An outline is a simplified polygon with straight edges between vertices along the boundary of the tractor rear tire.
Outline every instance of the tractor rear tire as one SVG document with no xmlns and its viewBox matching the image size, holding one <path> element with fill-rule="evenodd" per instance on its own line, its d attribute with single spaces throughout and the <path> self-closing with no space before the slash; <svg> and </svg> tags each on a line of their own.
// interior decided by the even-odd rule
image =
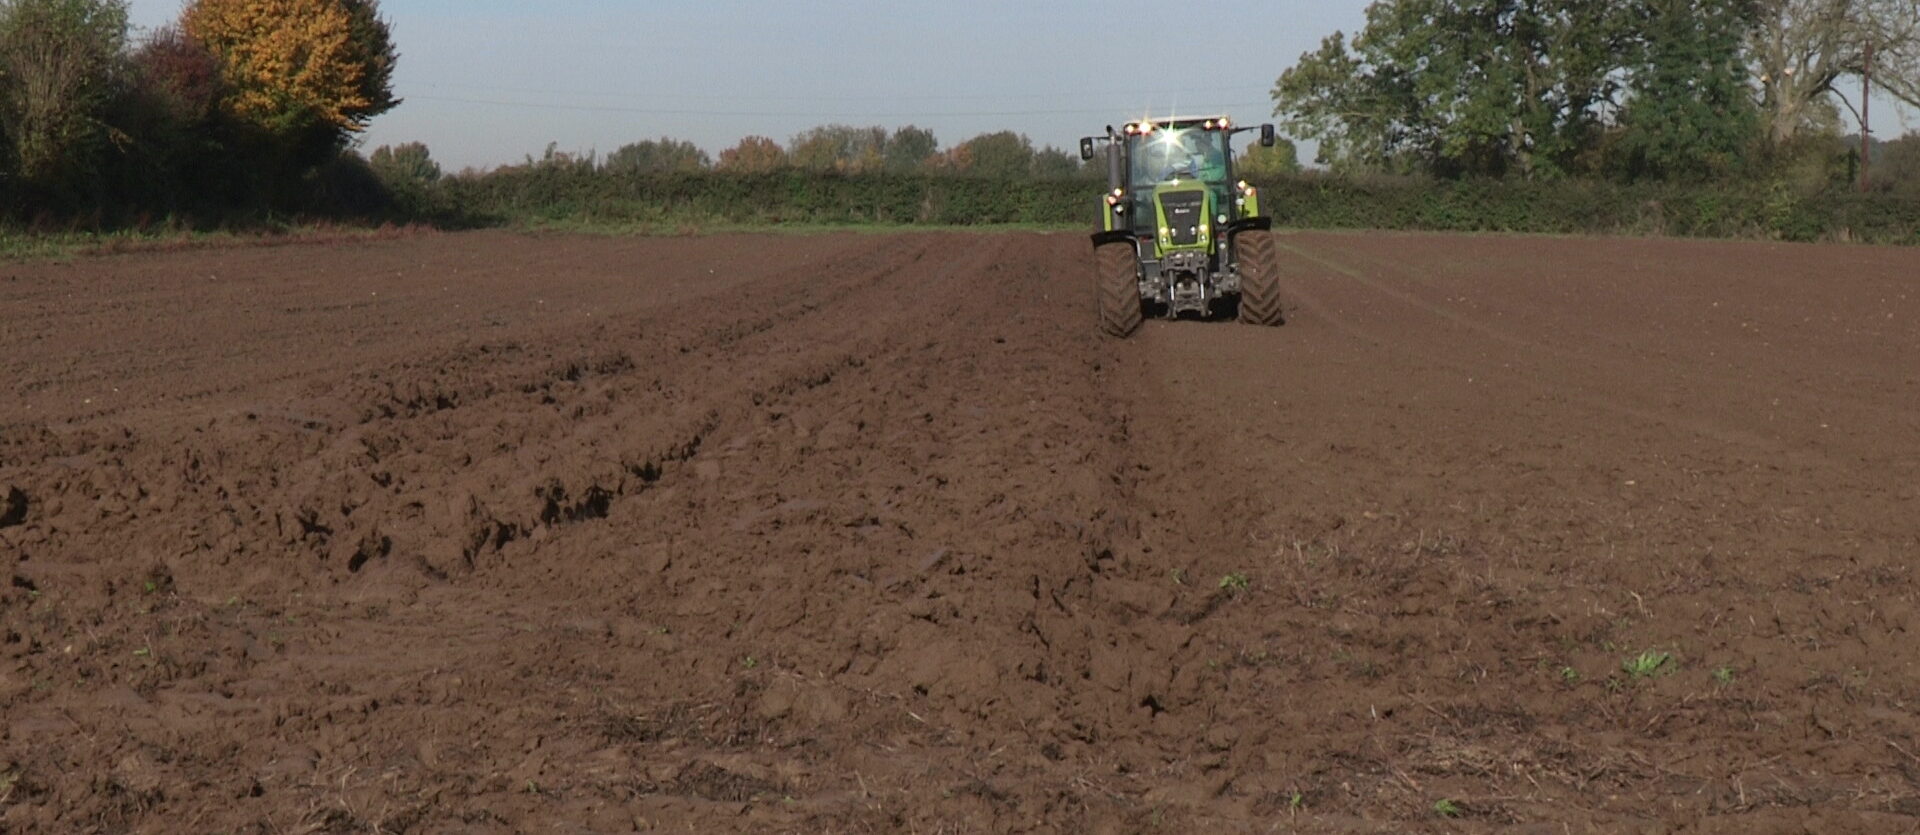
<svg viewBox="0 0 1920 835">
<path fill-rule="evenodd" d="M 1139 327 L 1143 319 L 1142 302 L 1139 291 L 1137 258 L 1131 245 L 1110 244 L 1097 247 L 1095 251 L 1096 278 L 1096 299 L 1101 331 L 1116 338 L 1126 338 Z"/>
<path fill-rule="evenodd" d="M 1285 324 L 1284 312 L 1280 297 L 1281 283 L 1275 245 L 1271 233 L 1264 231 L 1250 231 L 1235 237 L 1235 245 L 1241 292 L 1238 308 L 1238 319 L 1240 323 L 1263 326 L 1277 326 Z"/>
</svg>

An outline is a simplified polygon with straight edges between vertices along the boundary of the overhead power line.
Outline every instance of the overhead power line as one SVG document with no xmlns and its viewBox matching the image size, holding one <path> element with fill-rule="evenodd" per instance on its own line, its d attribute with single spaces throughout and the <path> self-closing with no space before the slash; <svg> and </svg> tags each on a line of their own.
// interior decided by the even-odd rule
<svg viewBox="0 0 1920 835">
<path fill-rule="evenodd" d="M 1047 99 L 1062 100 L 1083 100 L 1098 96 L 1114 96 L 1114 89 L 1073 92 L 1064 91 L 999 94 L 945 94 L 859 95 L 855 96 L 766 94 L 756 95 L 715 95 L 658 91 L 564 89 L 470 84 L 461 82 L 425 82 L 417 86 L 433 89 L 471 90 L 481 93 L 656 100 L 756 102 L 873 102 L 909 99 L 921 101 L 979 101 Z M 1257 95 L 1268 92 L 1270 87 L 1245 87 L 1128 91 L 1124 95 L 1155 100 L 1175 100 L 1185 97 Z"/>
<path fill-rule="evenodd" d="M 761 118 L 789 117 L 827 119 L 891 119 L 969 117 L 1021 117 L 1075 115 L 1125 115 L 1126 108 L 1048 109 L 986 111 L 856 112 L 832 112 L 820 110 L 785 111 L 714 110 L 704 109 L 631 107 L 606 105 L 582 105 L 425 95 L 405 95 L 406 100 L 561 111 L 618 113 L 663 116 L 738 117 Z M 1184 111 L 1227 111 L 1238 109 L 1271 107 L 1271 101 L 1233 104 L 1200 104 L 1180 107 Z M 1153 107 L 1156 113 L 1166 107 Z"/>
</svg>

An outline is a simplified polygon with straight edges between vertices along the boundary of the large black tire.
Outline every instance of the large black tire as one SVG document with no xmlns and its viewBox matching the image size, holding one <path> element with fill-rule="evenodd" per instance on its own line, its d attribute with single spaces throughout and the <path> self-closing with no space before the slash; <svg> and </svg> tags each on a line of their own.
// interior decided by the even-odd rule
<svg viewBox="0 0 1920 835">
<path fill-rule="evenodd" d="M 1109 244 L 1095 248 L 1096 284 L 1096 299 L 1101 331 L 1116 338 L 1126 338 L 1140 326 L 1143 316 L 1138 281 L 1138 268 L 1135 254 L 1131 245 Z"/>
<path fill-rule="evenodd" d="M 1241 323 L 1263 326 L 1278 326 L 1284 324 L 1284 312 L 1280 297 L 1281 284 L 1275 246 L 1271 233 L 1264 231 L 1246 231 L 1234 238 L 1241 292 L 1238 308 L 1238 319 Z"/>
</svg>

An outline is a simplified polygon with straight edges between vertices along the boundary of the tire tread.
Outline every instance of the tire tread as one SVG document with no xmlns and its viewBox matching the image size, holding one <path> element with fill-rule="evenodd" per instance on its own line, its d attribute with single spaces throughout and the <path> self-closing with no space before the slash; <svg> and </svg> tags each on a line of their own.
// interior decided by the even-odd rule
<svg viewBox="0 0 1920 835">
<path fill-rule="evenodd" d="M 1143 315 L 1138 285 L 1138 268 L 1135 255 L 1130 246 L 1110 244 L 1095 249 L 1096 281 L 1096 299 L 1101 330 L 1108 335 L 1117 338 L 1127 338 L 1141 325 Z"/>
<path fill-rule="evenodd" d="M 1241 234 L 1235 240 L 1241 291 L 1238 315 L 1240 323 L 1263 326 L 1279 326 L 1285 323 L 1285 313 L 1281 300 L 1281 284 L 1274 241 L 1270 232 L 1250 231 Z"/>
</svg>

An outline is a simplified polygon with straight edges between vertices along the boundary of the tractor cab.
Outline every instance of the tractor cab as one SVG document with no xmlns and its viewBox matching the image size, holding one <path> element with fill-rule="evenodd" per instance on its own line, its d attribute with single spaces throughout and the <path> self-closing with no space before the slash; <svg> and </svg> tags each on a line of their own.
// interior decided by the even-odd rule
<svg viewBox="0 0 1920 835">
<path fill-rule="evenodd" d="M 1251 188 L 1235 179 L 1232 136 L 1254 129 L 1236 127 L 1228 116 L 1152 119 L 1128 123 L 1118 130 L 1108 127 L 1108 188 L 1103 215 L 1103 230 L 1127 229 L 1157 241 L 1160 228 L 1170 224 L 1160 224 L 1157 194 L 1205 192 L 1210 201 L 1212 226 L 1259 214 L 1257 200 Z M 1188 198 L 1176 201 L 1178 220 L 1199 220 Z M 1096 155 L 1096 138 L 1089 137 L 1081 141 L 1082 158 L 1091 161 Z M 1272 125 L 1261 126 L 1261 145 L 1272 146 L 1276 140 Z M 1197 237 L 1198 229 L 1182 237 Z M 1188 228 L 1203 224 L 1187 223 Z"/>
<path fill-rule="evenodd" d="M 1227 119 L 1190 124 L 1175 121 L 1159 124 L 1148 122 L 1126 125 L 1123 141 L 1124 177 L 1114 185 L 1132 198 L 1126 212 L 1115 212 L 1115 225 L 1154 231 L 1169 224 L 1156 222 L 1165 218 L 1184 230 L 1193 226 L 1196 220 L 1193 199 L 1204 197 L 1212 207 L 1226 207 L 1232 199 L 1233 170 Z M 1165 207 L 1176 217 L 1162 218 L 1154 210 L 1163 198 L 1182 194 L 1189 195 L 1188 199 L 1175 199 L 1176 206 Z M 1117 223 L 1124 218 L 1132 223 Z"/>
</svg>

